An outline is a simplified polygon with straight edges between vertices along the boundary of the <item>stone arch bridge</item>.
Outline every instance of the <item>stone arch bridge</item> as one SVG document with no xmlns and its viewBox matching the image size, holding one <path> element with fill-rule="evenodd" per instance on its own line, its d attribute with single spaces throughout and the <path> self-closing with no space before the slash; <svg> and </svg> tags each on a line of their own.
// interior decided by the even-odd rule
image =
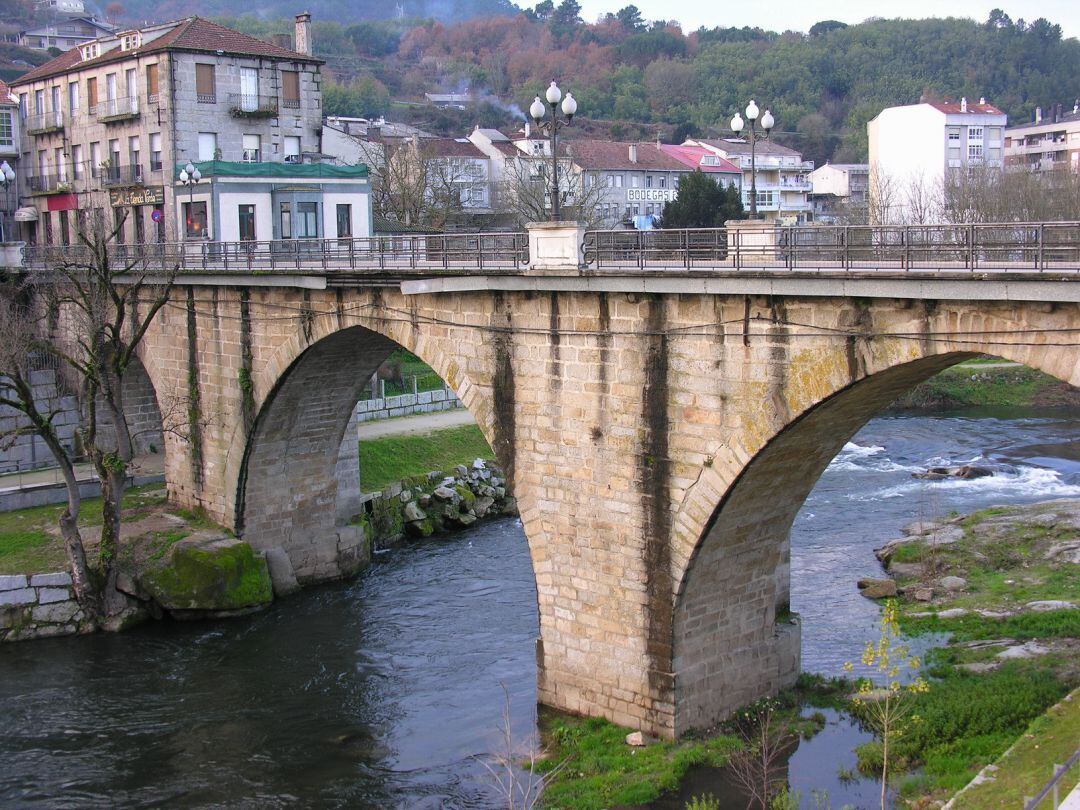
<svg viewBox="0 0 1080 810">
<path fill-rule="evenodd" d="M 799 670 L 799 624 L 789 610 L 789 530 L 797 512 L 826 465 L 860 426 L 906 389 L 950 365 L 982 352 L 1010 359 L 1080 385 L 1078 227 L 1072 227 L 1073 248 L 1053 254 L 1007 254 L 999 263 L 958 265 L 960 251 L 911 257 L 913 235 L 899 252 L 781 255 L 775 233 L 747 244 L 741 266 L 727 234 L 696 253 L 693 231 L 663 249 L 599 238 L 570 228 L 535 229 L 528 244 L 500 249 L 466 271 L 442 254 L 417 263 L 432 244 L 384 247 L 378 262 L 395 255 L 405 264 L 359 272 L 337 253 L 319 267 L 300 262 L 253 273 L 210 257 L 184 267 L 172 300 L 155 321 L 140 352 L 159 399 L 189 396 L 207 420 L 186 443 L 167 433 L 167 487 L 175 502 L 204 509 L 259 549 L 284 548 L 302 582 L 338 577 L 353 564 L 359 540 L 347 525 L 335 463 L 349 417 L 365 382 L 392 350 L 401 345 L 431 365 L 469 408 L 506 471 L 518 500 L 536 578 L 540 619 L 537 654 L 540 702 L 670 737 L 715 722 L 736 707 L 792 683 Z"/>
</svg>

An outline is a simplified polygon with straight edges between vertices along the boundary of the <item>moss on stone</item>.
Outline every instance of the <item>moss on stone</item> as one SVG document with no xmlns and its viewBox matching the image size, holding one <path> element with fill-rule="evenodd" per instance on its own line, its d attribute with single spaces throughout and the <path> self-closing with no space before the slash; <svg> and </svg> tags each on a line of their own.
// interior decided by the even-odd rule
<svg viewBox="0 0 1080 810">
<path fill-rule="evenodd" d="M 476 496 L 465 484 L 455 484 L 454 489 L 462 500 L 462 504 L 465 510 L 471 510 L 474 508 L 476 500 Z"/>
<path fill-rule="evenodd" d="M 272 585 L 265 560 L 255 555 L 249 544 L 243 542 L 233 541 L 205 546 L 179 545 L 174 547 L 168 565 L 143 573 L 140 583 L 152 597 L 165 608 L 177 610 L 233 610 L 265 604 L 272 600 Z"/>
</svg>

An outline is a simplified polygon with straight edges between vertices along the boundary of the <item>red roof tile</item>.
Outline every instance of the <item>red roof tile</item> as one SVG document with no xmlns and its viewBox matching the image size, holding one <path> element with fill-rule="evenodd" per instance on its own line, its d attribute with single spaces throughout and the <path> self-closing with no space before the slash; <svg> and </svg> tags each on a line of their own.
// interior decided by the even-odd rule
<svg viewBox="0 0 1080 810">
<path fill-rule="evenodd" d="M 574 140 L 565 142 L 566 153 L 572 158 L 575 164 L 586 170 L 596 170 L 687 171 L 687 165 L 663 152 L 654 142 L 638 143 L 626 143 L 597 140 Z M 632 147 L 636 147 L 636 160 L 631 160 L 630 153 Z"/>
<path fill-rule="evenodd" d="M 703 147 L 690 145 L 679 145 L 661 144 L 661 150 L 690 168 L 698 169 L 706 173 L 725 173 L 741 175 L 742 169 L 725 159 L 716 155 L 711 151 Z"/>
<path fill-rule="evenodd" d="M 2 81 L 0 81 L 0 104 L 10 103 L 11 104 L 17 103 L 16 97 L 12 94 L 8 85 Z"/>
<path fill-rule="evenodd" d="M 446 138 L 431 138 L 422 140 L 421 147 L 439 157 L 465 157 L 481 159 L 486 159 L 487 155 L 470 141 L 462 139 Z"/>
<path fill-rule="evenodd" d="M 63 74 L 75 68 L 91 67 L 122 60 L 136 54 L 145 54 L 165 51 L 222 52 L 232 55 L 255 56 L 287 60 L 322 63 L 324 60 L 292 51 L 222 26 L 199 17 L 192 17 L 177 22 L 175 27 L 154 39 L 135 51 L 122 51 L 119 44 L 94 59 L 81 60 L 81 46 L 67 51 L 16 80 L 13 84 L 17 86 L 40 79 Z"/>
<path fill-rule="evenodd" d="M 984 103 L 974 103 L 968 102 L 966 106 L 966 110 L 962 109 L 962 102 L 946 101 L 941 102 L 927 102 L 931 106 L 938 110 L 947 114 L 984 114 L 1005 115 L 1002 111 L 990 104 Z"/>
</svg>

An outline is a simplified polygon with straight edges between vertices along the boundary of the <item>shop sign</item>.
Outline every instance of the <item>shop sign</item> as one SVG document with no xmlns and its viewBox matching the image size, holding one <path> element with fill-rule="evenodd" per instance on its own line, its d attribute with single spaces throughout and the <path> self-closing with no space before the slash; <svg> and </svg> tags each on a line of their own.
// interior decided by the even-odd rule
<svg viewBox="0 0 1080 810">
<path fill-rule="evenodd" d="M 155 205 L 164 204 L 164 191 L 162 186 L 154 187 L 116 189 L 109 191 L 110 202 L 113 207 Z"/>
<path fill-rule="evenodd" d="M 677 196 L 677 189 L 669 188 L 630 188 L 626 190 L 627 202 L 633 203 L 638 202 L 667 202 L 675 200 Z"/>
</svg>

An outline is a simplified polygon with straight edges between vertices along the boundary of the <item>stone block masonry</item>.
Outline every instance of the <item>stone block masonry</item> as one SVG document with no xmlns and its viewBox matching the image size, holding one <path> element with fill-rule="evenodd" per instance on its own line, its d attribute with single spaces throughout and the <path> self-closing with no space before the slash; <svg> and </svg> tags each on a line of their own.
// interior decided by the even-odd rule
<svg viewBox="0 0 1080 810">
<path fill-rule="evenodd" d="M 71 575 L 65 572 L 29 575 L 0 575 L 0 641 L 18 641 L 76 634 L 83 630 L 83 613 L 73 595 L 71 588 Z"/>
<path fill-rule="evenodd" d="M 826 464 L 861 425 L 902 391 L 950 365 L 981 352 L 1030 365 L 1074 384 L 1080 383 L 1080 356 L 1065 342 L 1046 338 L 1080 326 L 1075 303 L 754 295 L 696 292 L 626 292 L 619 279 L 589 278 L 586 288 L 543 276 L 551 291 L 495 289 L 482 278 L 469 278 L 475 290 L 405 294 L 392 285 L 330 288 L 194 286 L 180 289 L 153 324 L 140 353 L 160 400 L 181 399 L 194 383 L 205 422 L 196 466 L 189 445 L 173 434 L 165 435 L 168 494 L 178 505 L 202 507 L 258 550 L 281 549 L 302 584 L 340 576 L 356 543 L 341 506 L 354 496 L 335 476 L 342 443 L 363 387 L 391 351 L 403 346 L 433 368 L 476 419 L 515 493 L 536 576 L 540 630 L 537 648 L 539 701 L 558 708 L 598 716 L 666 738 L 714 723 L 744 703 L 790 684 L 798 672 L 799 622 L 789 614 L 789 530 L 796 513 Z M 241 298 L 249 316 L 241 336 Z M 246 397 L 255 419 L 244 422 Z"/>
</svg>

